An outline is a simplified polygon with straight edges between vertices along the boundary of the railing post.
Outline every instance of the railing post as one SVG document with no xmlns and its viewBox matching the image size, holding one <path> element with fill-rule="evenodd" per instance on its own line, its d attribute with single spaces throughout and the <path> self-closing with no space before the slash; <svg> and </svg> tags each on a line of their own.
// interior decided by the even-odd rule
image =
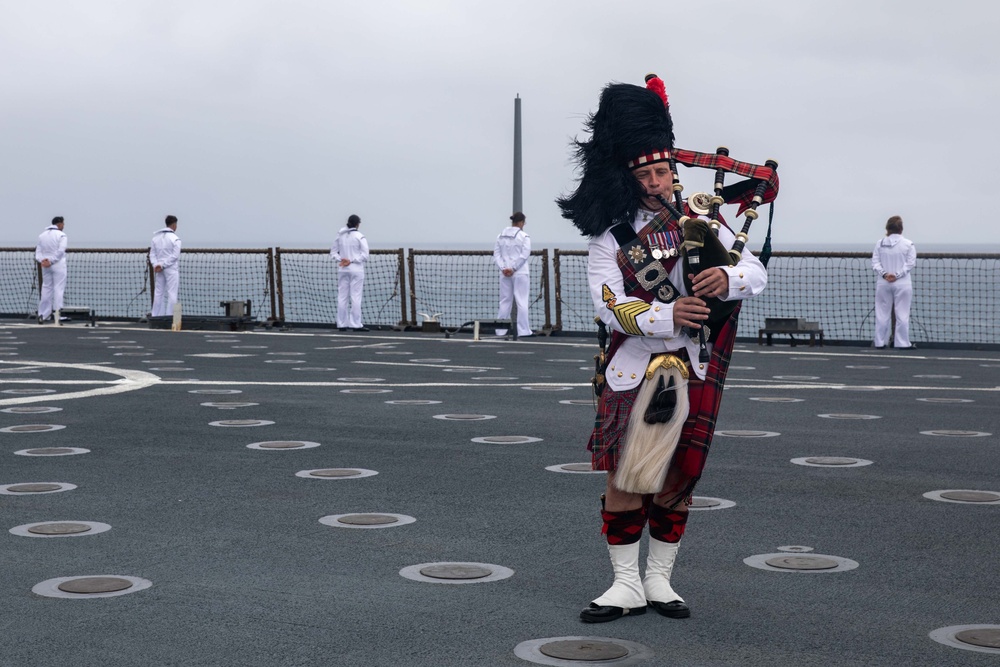
<svg viewBox="0 0 1000 667">
<path fill-rule="evenodd" d="M 411 311 L 412 318 L 411 323 L 414 327 L 417 325 L 416 318 L 416 305 L 415 282 L 415 270 L 414 251 L 411 247 L 408 251 L 409 286 L 410 292 Z"/>
<path fill-rule="evenodd" d="M 148 314 L 151 314 L 152 307 L 155 302 L 155 273 L 154 268 L 150 262 L 147 254 L 147 271 L 149 276 L 150 292 L 150 301 Z"/>
<path fill-rule="evenodd" d="M 558 331 L 562 331 L 562 312 L 561 281 L 560 252 L 557 247 L 553 253 L 554 286 L 555 290 L 555 311 L 556 321 L 553 330 Z"/>
<path fill-rule="evenodd" d="M 268 276 L 268 283 L 270 294 L 270 315 L 269 319 L 274 321 L 276 312 L 276 297 L 275 260 L 275 248 L 268 247 L 268 264 L 267 268 Z"/>
<path fill-rule="evenodd" d="M 551 312 L 550 307 L 551 303 L 550 286 L 549 280 L 550 276 L 549 269 L 549 259 L 548 249 L 543 249 L 543 258 L 542 273 L 543 283 L 544 303 L 545 323 L 544 328 L 551 331 Z"/>
<path fill-rule="evenodd" d="M 404 328 L 407 323 L 406 290 L 405 269 L 406 271 L 404 248 L 398 249 L 398 268 L 401 311 L 401 317 L 399 325 Z"/>
<path fill-rule="evenodd" d="M 278 320 L 284 325 L 285 319 L 282 275 L 281 258 L 281 250 L 278 246 L 275 250 L 275 287 L 278 310 Z"/>
</svg>

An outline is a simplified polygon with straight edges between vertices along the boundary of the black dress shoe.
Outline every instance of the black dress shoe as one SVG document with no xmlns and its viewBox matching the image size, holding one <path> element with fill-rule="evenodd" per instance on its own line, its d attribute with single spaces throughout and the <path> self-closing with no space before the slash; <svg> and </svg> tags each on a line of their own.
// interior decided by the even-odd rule
<svg viewBox="0 0 1000 667">
<path fill-rule="evenodd" d="M 360 332 L 369 332 L 370 330 L 369 328 L 363 327 L 358 327 L 353 329 L 353 331 Z"/>
<path fill-rule="evenodd" d="M 686 618 L 690 617 L 690 609 L 684 602 L 677 600 L 678 601 L 667 602 L 649 601 L 648 604 L 656 610 L 661 615 L 672 618 Z"/>
<path fill-rule="evenodd" d="M 348 331 L 348 328 L 344 327 L 339 328 L 340 333 L 341 332 L 345 332 Z"/>
<path fill-rule="evenodd" d="M 600 623 L 613 621 L 627 615 L 643 615 L 646 611 L 646 607 L 630 608 L 631 609 L 612 606 L 599 606 L 594 603 L 590 603 L 588 607 L 582 610 L 580 614 L 581 620 L 588 623 Z"/>
</svg>

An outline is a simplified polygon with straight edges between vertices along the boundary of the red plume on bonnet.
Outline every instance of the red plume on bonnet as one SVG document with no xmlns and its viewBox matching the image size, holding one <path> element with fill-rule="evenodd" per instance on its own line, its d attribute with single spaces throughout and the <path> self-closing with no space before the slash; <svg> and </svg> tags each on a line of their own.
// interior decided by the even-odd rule
<svg viewBox="0 0 1000 667">
<path fill-rule="evenodd" d="M 665 90 L 665 83 L 656 74 L 650 73 L 645 76 L 646 87 L 657 94 L 663 101 L 665 106 L 669 106 L 668 97 Z"/>
</svg>

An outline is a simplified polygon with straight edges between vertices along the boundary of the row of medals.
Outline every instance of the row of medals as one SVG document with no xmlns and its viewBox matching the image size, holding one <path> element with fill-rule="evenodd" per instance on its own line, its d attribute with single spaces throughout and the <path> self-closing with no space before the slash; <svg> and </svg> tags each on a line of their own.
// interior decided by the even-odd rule
<svg viewBox="0 0 1000 667">
<path fill-rule="evenodd" d="M 687 202 L 689 208 L 692 213 L 696 215 L 708 215 L 710 211 L 710 203 L 711 197 L 707 193 L 697 192 L 688 197 Z M 670 243 L 670 235 L 665 234 L 668 241 L 668 249 L 661 248 L 658 242 L 650 235 L 649 240 L 650 250 L 653 257 L 658 260 L 664 257 L 673 257 L 678 256 L 679 252 L 676 246 Z M 643 211 L 643 221 L 649 220 L 648 211 Z M 683 240 L 683 230 L 678 230 L 677 235 L 682 242 Z"/>
</svg>

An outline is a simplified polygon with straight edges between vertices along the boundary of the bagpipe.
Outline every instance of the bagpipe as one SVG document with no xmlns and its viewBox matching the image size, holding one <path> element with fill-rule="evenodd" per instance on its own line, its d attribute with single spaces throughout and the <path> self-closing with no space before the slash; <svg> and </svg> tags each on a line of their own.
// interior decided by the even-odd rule
<svg viewBox="0 0 1000 667">
<path fill-rule="evenodd" d="M 768 159 L 763 166 L 735 160 L 729 157 L 729 148 L 722 146 L 713 154 L 676 149 L 669 161 L 673 178 L 672 189 L 673 201 L 657 194 L 658 201 L 673 218 L 681 232 L 683 239 L 679 251 L 682 255 L 684 279 L 688 294 L 693 294 L 692 280 L 688 277 L 710 268 L 734 266 L 741 260 L 753 222 L 759 217 L 758 208 L 761 204 L 772 202 L 778 192 L 777 161 Z M 688 329 L 687 334 L 699 341 L 699 363 L 706 364 L 710 361 L 707 345 L 714 342 L 723 325 L 740 303 L 712 297 L 704 299 L 710 310 L 709 319 L 697 331 Z M 677 167 L 678 163 L 693 167 L 715 168 L 713 194 L 694 193 L 685 201 Z M 608 349 L 609 335 L 603 322 L 597 316 L 599 353 L 595 358 L 595 374 L 592 380 L 596 396 L 600 396 L 604 388 L 606 367 L 611 354 Z M 725 248 L 719 237 L 719 229 L 724 222 L 720 208 L 727 203 L 739 206 L 737 214 L 746 216 L 731 249 Z M 760 256 L 761 263 L 766 266 L 770 253 L 771 226 L 770 221 Z M 725 179 L 727 172 L 745 176 L 745 180 L 726 186 Z"/>
<path fill-rule="evenodd" d="M 777 161 L 768 158 L 763 167 L 733 160 L 729 156 L 729 149 L 723 146 L 717 149 L 715 155 L 678 150 L 669 160 L 673 177 L 672 189 L 674 202 L 661 195 L 656 195 L 657 200 L 675 219 L 682 232 L 683 242 L 681 246 L 685 285 L 689 294 L 694 294 L 691 277 L 709 268 L 735 266 L 742 258 L 752 224 L 758 217 L 757 207 L 766 201 L 772 201 L 777 193 Z M 707 343 L 713 342 L 720 329 L 738 305 L 740 301 L 724 301 L 715 296 L 705 299 L 710 311 L 708 321 L 696 331 L 699 342 L 699 363 L 709 363 Z M 702 166 L 706 163 L 715 165 L 714 194 L 696 193 L 688 197 L 686 209 L 677 169 L 678 162 L 692 166 Z M 732 249 L 726 249 L 719 238 L 719 229 L 724 222 L 720 214 L 721 205 L 738 202 L 740 208 L 737 215 L 745 215 L 743 227 L 737 234 Z M 749 172 L 753 175 L 746 180 L 728 187 L 724 185 L 726 172 Z M 765 246 L 769 255 L 770 225 Z M 693 213 L 695 217 L 688 216 L 685 211 Z M 697 216 L 708 216 L 707 221 Z"/>
</svg>

